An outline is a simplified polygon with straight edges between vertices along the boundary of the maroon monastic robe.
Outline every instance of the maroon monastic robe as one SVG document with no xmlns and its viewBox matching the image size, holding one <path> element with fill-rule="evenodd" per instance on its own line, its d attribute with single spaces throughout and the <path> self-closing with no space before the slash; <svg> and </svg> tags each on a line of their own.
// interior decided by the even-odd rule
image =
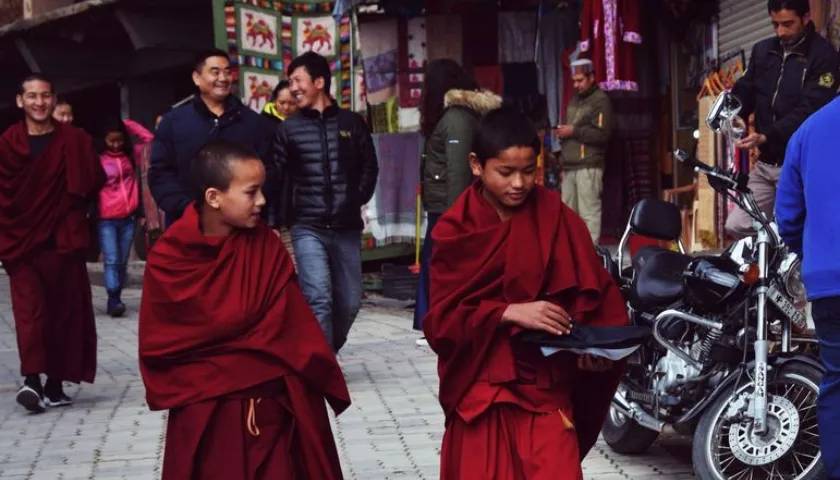
<svg viewBox="0 0 840 480">
<path fill-rule="evenodd" d="M 96 369 L 96 334 L 89 281 L 85 265 L 85 253 L 90 241 L 90 230 L 87 215 L 89 204 L 98 192 L 105 178 L 89 136 L 79 129 L 68 125 L 56 124 L 50 143 L 38 157 L 31 158 L 26 124 L 21 122 L 7 129 L 0 138 L 0 260 L 10 277 L 12 304 L 23 375 L 45 373 L 51 378 L 77 382 L 93 382 Z"/>
<path fill-rule="evenodd" d="M 279 238 L 267 226 L 238 230 L 226 237 L 208 237 L 201 234 L 197 209 L 191 205 L 182 217 L 157 241 L 148 258 L 141 304 L 139 332 L 140 367 L 147 391 L 147 400 L 151 409 L 170 409 L 163 474 L 164 480 L 211 479 L 341 479 L 341 470 L 324 403 L 325 398 L 338 414 L 351 403 L 344 379 L 334 355 L 296 282 L 293 265 Z"/>
<path fill-rule="evenodd" d="M 521 329 L 500 324 L 502 315 L 508 304 L 547 300 L 563 306 L 576 324 L 611 326 L 628 323 L 620 291 L 598 260 L 585 225 L 579 217 L 562 203 L 558 194 L 537 186 L 523 206 L 507 221 L 501 221 L 495 209 L 483 198 L 480 181 L 467 190 L 438 222 L 433 233 L 435 248 L 431 263 L 431 308 L 424 322 L 425 335 L 438 357 L 440 384 L 439 398 L 445 412 L 447 429 L 443 440 L 441 480 L 494 478 L 501 479 L 579 479 L 580 461 L 595 441 L 621 373 L 621 364 L 604 373 L 578 371 L 575 355 L 562 353 L 544 359 L 538 347 L 520 342 L 514 337 Z"/>
</svg>

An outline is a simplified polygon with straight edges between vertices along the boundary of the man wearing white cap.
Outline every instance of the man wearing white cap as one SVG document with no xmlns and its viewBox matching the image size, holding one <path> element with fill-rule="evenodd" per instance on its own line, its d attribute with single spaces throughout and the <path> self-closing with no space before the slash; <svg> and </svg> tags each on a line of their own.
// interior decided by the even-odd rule
<svg viewBox="0 0 840 480">
<path fill-rule="evenodd" d="M 584 59 L 571 63 L 573 84 L 576 94 L 568 105 L 566 119 L 570 123 L 556 127 L 556 133 L 562 140 L 562 165 L 563 177 L 561 185 L 563 201 L 583 218 L 590 232 L 593 242 L 597 243 L 600 236 L 601 224 L 601 199 L 603 172 L 606 153 L 613 126 L 612 109 L 609 97 L 597 86 L 592 61 Z"/>
</svg>

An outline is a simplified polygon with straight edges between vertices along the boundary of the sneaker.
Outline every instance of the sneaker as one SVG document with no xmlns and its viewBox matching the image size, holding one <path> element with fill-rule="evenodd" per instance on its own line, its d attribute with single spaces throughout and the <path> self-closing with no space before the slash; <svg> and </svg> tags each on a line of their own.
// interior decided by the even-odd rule
<svg viewBox="0 0 840 480">
<path fill-rule="evenodd" d="M 52 407 L 50 408 L 68 406 L 72 404 L 73 400 L 62 392 L 52 397 L 48 396 L 45 396 L 44 403 L 47 407 Z"/>
<path fill-rule="evenodd" d="M 429 344 L 425 336 L 418 338 L 415 342 L 416 346 L 427 347 L 429 346 Z"/>
<path fill-rule="evenodd" d="M 30 412 L 35 413 L 41 413 L 45 411 L 45 405 L 42 397 L 37 391 L 28 385 L 24 385 L 17 391 L 16 401 Z"/>
</svg>

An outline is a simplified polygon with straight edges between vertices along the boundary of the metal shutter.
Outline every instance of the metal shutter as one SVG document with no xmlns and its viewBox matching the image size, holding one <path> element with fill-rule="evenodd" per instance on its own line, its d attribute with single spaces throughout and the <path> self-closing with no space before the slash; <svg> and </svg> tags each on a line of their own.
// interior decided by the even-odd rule
<svg viewBox="0 0 840 480">
<path fill-rule="evenodd" d="M 720 58 L 743 48 L 748 62 L 754 43 L 774 35 L 767 8 L 767 0 L 721 0 L 720 4 L 718 28 L 718 53 Z"/>
</svg>

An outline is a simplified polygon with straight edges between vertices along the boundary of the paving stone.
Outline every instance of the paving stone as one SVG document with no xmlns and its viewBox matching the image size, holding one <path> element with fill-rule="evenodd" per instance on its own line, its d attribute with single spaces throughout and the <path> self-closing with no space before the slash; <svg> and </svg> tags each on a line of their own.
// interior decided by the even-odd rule
<svg viewBox="0 0 840 480">
<path fill-rule="evenodd" d="M 76 386 L 68 384 L 66 391 L 74 400 L 73 407 L 51 410 L 41 415 L 29 415 L 13 402 L 20 379 L 7 277 L 0 272 L 0 477 L 4 480 L 159 480 L 162 459 L 166 413 L 148 411 L 136 360 L 138 289 L 126 289 L 127 316 L 116 320 L 104 315 L 105 291 L 98 286 L 93 289 L 99 337 L 99 361 L 96 384 Z M 429 349 L 413 345 L 418 334 L 411 329 L 411 311 L 366 300 L 347 345 L 338 356 L 354 403 L 338 418 L 330 416 L 346 480 L 437 480 L 444 420 L 437 396 L 436 358 Z M 670 480 L 691 478 L 689 440 L 667 435 L 658 441 L 668 449 L 655 445 L 648 454 L 639 456 L 617 456 L 600 440 L 583 464 L 584 478 L 602 480 L 641 479 L 668 476 Z"/>
</svg>

